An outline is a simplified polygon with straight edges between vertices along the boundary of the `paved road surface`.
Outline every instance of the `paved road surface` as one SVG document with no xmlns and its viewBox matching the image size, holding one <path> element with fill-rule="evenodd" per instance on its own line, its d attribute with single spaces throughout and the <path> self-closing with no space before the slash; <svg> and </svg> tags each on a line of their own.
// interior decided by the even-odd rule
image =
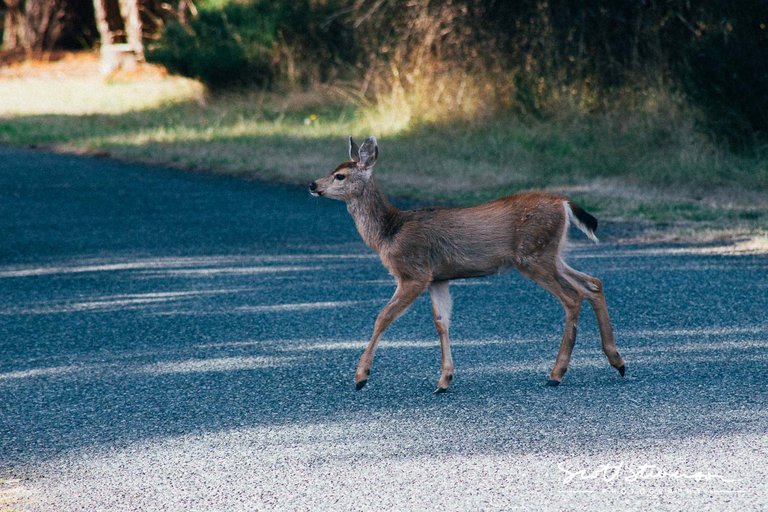
<svg viewBox="0 0 768 512">
<path fill-rule="evenodd" d="M 464 282 L 453 287 L 456 378 L 450 394 L 432 396 L 439 370 L 439 353 L 426 295 L 385 336 L 368 387 L 356 394 L 352 374 L 377 312 L 393 291 L 392 281 L 358 238 L 342 204 L 311 198 L 301 189 L 82 158 L 0 148 L 0 505 L 22 510 L 404 510 L 590 509 L 595 510 L 767 510 L 768 426 L 768 257 L 724 256 L 684 247 L 589 245 L 575 232 L 571 264 L 603 278 L 628 377 L 622 380 L 600 354 L 596 323 L 585 307 L 572 366 L 562 386 L 554 389 L 543 386 L 559 345 L 562 311 L 553 298 L 516 274 Z"/>
</svg>

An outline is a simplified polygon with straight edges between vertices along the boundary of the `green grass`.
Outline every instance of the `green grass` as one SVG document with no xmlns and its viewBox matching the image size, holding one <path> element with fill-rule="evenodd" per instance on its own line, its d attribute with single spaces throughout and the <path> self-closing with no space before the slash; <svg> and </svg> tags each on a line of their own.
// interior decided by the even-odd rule
<svg viewBox="0 0 768 512">
<path fill-rule="evenodd" d="M 346 136 L 378 135 L 382 155 L 376 171 L 384 188 L 391 194 L 427 202 L 467 204 L 530 188 L 549 189 L 569 194 L 602 218 L 644 223 L 660 228 L 689 230 L 764 233 L 768 218 L 768 157 L 734 154 L 718 149 L 697 132 L 690 116 L 668 101 L 656 102 L 654 108 L 634 109 L 631 115 L 621 112 L 583 114 L 567 111 L 545 121 L 514 118 L 436 123 L 403 123 L 396 113 L 362 109 L 323 92 L 279 96 L 249 91 L 206 97 L 198 84 L 177 77 L 136 83 L 64 78 L 56 81 L 28 79 L 0 79 L 0 142 L 15 145 L 48 147 L 65 151 L 106 153 L 116 158 L 294 183 L 305 183 L 325 174 L 346 157 Z"/>
</svg>

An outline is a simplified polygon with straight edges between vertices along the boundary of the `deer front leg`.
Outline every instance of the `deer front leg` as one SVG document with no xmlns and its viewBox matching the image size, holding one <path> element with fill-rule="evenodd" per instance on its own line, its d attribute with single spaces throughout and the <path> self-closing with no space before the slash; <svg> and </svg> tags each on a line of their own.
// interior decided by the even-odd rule
<svg viewBox="0 0 768 512">
<path fill-rule="evenodd" d="M 451 353 L 449 337 L 449 329 L 451 316 L 452 304 L 448 281 L 430 283 L 429 290 L 432 302 L 433 318 L 439 337 L 441 349 L 441 373 L 435 393 L 441 393 L 447 391 L 450 384 L 453 378 L 454 366 Z"/>
<path fill-rule="evenodd" d="M 372 336 L 360 359 L 355 376 L 356 390 L 361 390 L 367 383 L 376 349 L 382 335 L 389 325 L 401 315 L 426 288 L 427 284 L 419 281 L 408 281 L 400 280 L 393 296 L 380 312 L 376 320 Z"/>
</svg>

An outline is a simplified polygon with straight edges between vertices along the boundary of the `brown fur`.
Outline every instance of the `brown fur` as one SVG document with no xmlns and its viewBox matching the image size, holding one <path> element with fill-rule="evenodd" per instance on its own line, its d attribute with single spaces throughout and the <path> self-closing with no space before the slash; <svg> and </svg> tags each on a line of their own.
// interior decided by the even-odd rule
<svg viewBox="0 0 768 512">
<path fill-rule="evenodd" d="M 396 279 L 398 284 L 395 294 L 378 316 L 371 339 L 359 363 L 355 378 L 358 390 L 367 382 L 374 354 L 382 333 L 428 286 L 432 295 L 434 319 L 441 343 L 443 366 L 437 391 L 446 390 L 454 374 L 448 338 L 450 299 L 447 284 L 450 280 L 488 275 L 515 268 L 558 298 L 565 308 L 565 325 L 560 350 L 550 376 L 550 385 L 559 384 L 565 374 L 575 341 L 577 323 L 582 301 L 586 298 L 594 309 L 598 322 L 603 349 L 611 364 L 623 374 L 624 363 L 616 348 L 600 280 L 569 268 L 563 259 L 562 250 L 567 238 L 567 229 L 571 220 L 593 239 L 597 220 L 566 197 L 542 192 L 526 192 L 502 198 L 476 206 L 461 208 L 433 208 L 405 211 L 395 208 L 380 191 L 371 171 L 378 153 L 375 138 L 369 138 L 359 150 L 368 157 L 364 163 L 355 160 L 357 148 L 350 139 L 352 161 L 340 164 L 328 177 L 319 179 L 309 187 L 313 194 L 344 200 L 364 242 L 378 253 L 383 264 Z"/>
</svg>

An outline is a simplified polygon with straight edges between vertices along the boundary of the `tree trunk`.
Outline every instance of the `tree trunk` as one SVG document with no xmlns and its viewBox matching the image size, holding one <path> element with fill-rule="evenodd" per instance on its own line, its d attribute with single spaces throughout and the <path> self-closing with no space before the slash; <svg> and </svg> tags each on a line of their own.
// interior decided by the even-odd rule
<svg viewBox="0 0 768 512">
<path fill-rule="evenodd" d="M 39 54 L 53 48 L 63 29 L 62 20 L 64 16 L 65 0 L 5 0 L 6 8 L 2 46 L 2 50 L 23 50 L 29 54 Z"/>
<path fill-rule="evenodd" d="M 38 55 L 45 51 L 51 50 L 60 36 L 63 27 L 61 22 L 65 14 L 64 9 L 65 5 L 63 1 L 59 0 L 27 0 L 26 5 L 26 15 L 28 26 L 31 27 L 30 34 L 31 36 L 28 42 L 29 48 L 33 54 Z"/>
<path fill-rule="evenodd" d="M 124 22 L 125 32 L 128 46 L 138 61 L 144 61 L 144 56 L 142 38 L 142 26 L 139 11 L 139 4 L 138 0 L 119 0 L 120 9 Z"/>
<path fill-rule="evenodd" d="M 105 3 L 106 0 L 94 0 L 94 10 L 95 20 L 100 37 L 101 44 L 102 46 L 114 43 L 113 42 L 113 33 L 111 30 L 108 22 L 107 11 Z"/>
<path fill-rule="evenodd" d="M 21 1 L 22 0 L 5 0 L 6 8 L 4 23 L 2 46 L 3 50 L 28 49 L 29 29 Z"/>
<path fill-rule="evenodd" d="M 100 56 L 100 71 L 102 75 L 107 76 L 121 69 L 134 69 L 137 62 L 144 60 L 142 36 L 142 27 L 139 12 L 139 5 L 138 0 L 94 0 L 94 9 L 97 27 L 99 32 L 101 41 Z"/>
</svg>

